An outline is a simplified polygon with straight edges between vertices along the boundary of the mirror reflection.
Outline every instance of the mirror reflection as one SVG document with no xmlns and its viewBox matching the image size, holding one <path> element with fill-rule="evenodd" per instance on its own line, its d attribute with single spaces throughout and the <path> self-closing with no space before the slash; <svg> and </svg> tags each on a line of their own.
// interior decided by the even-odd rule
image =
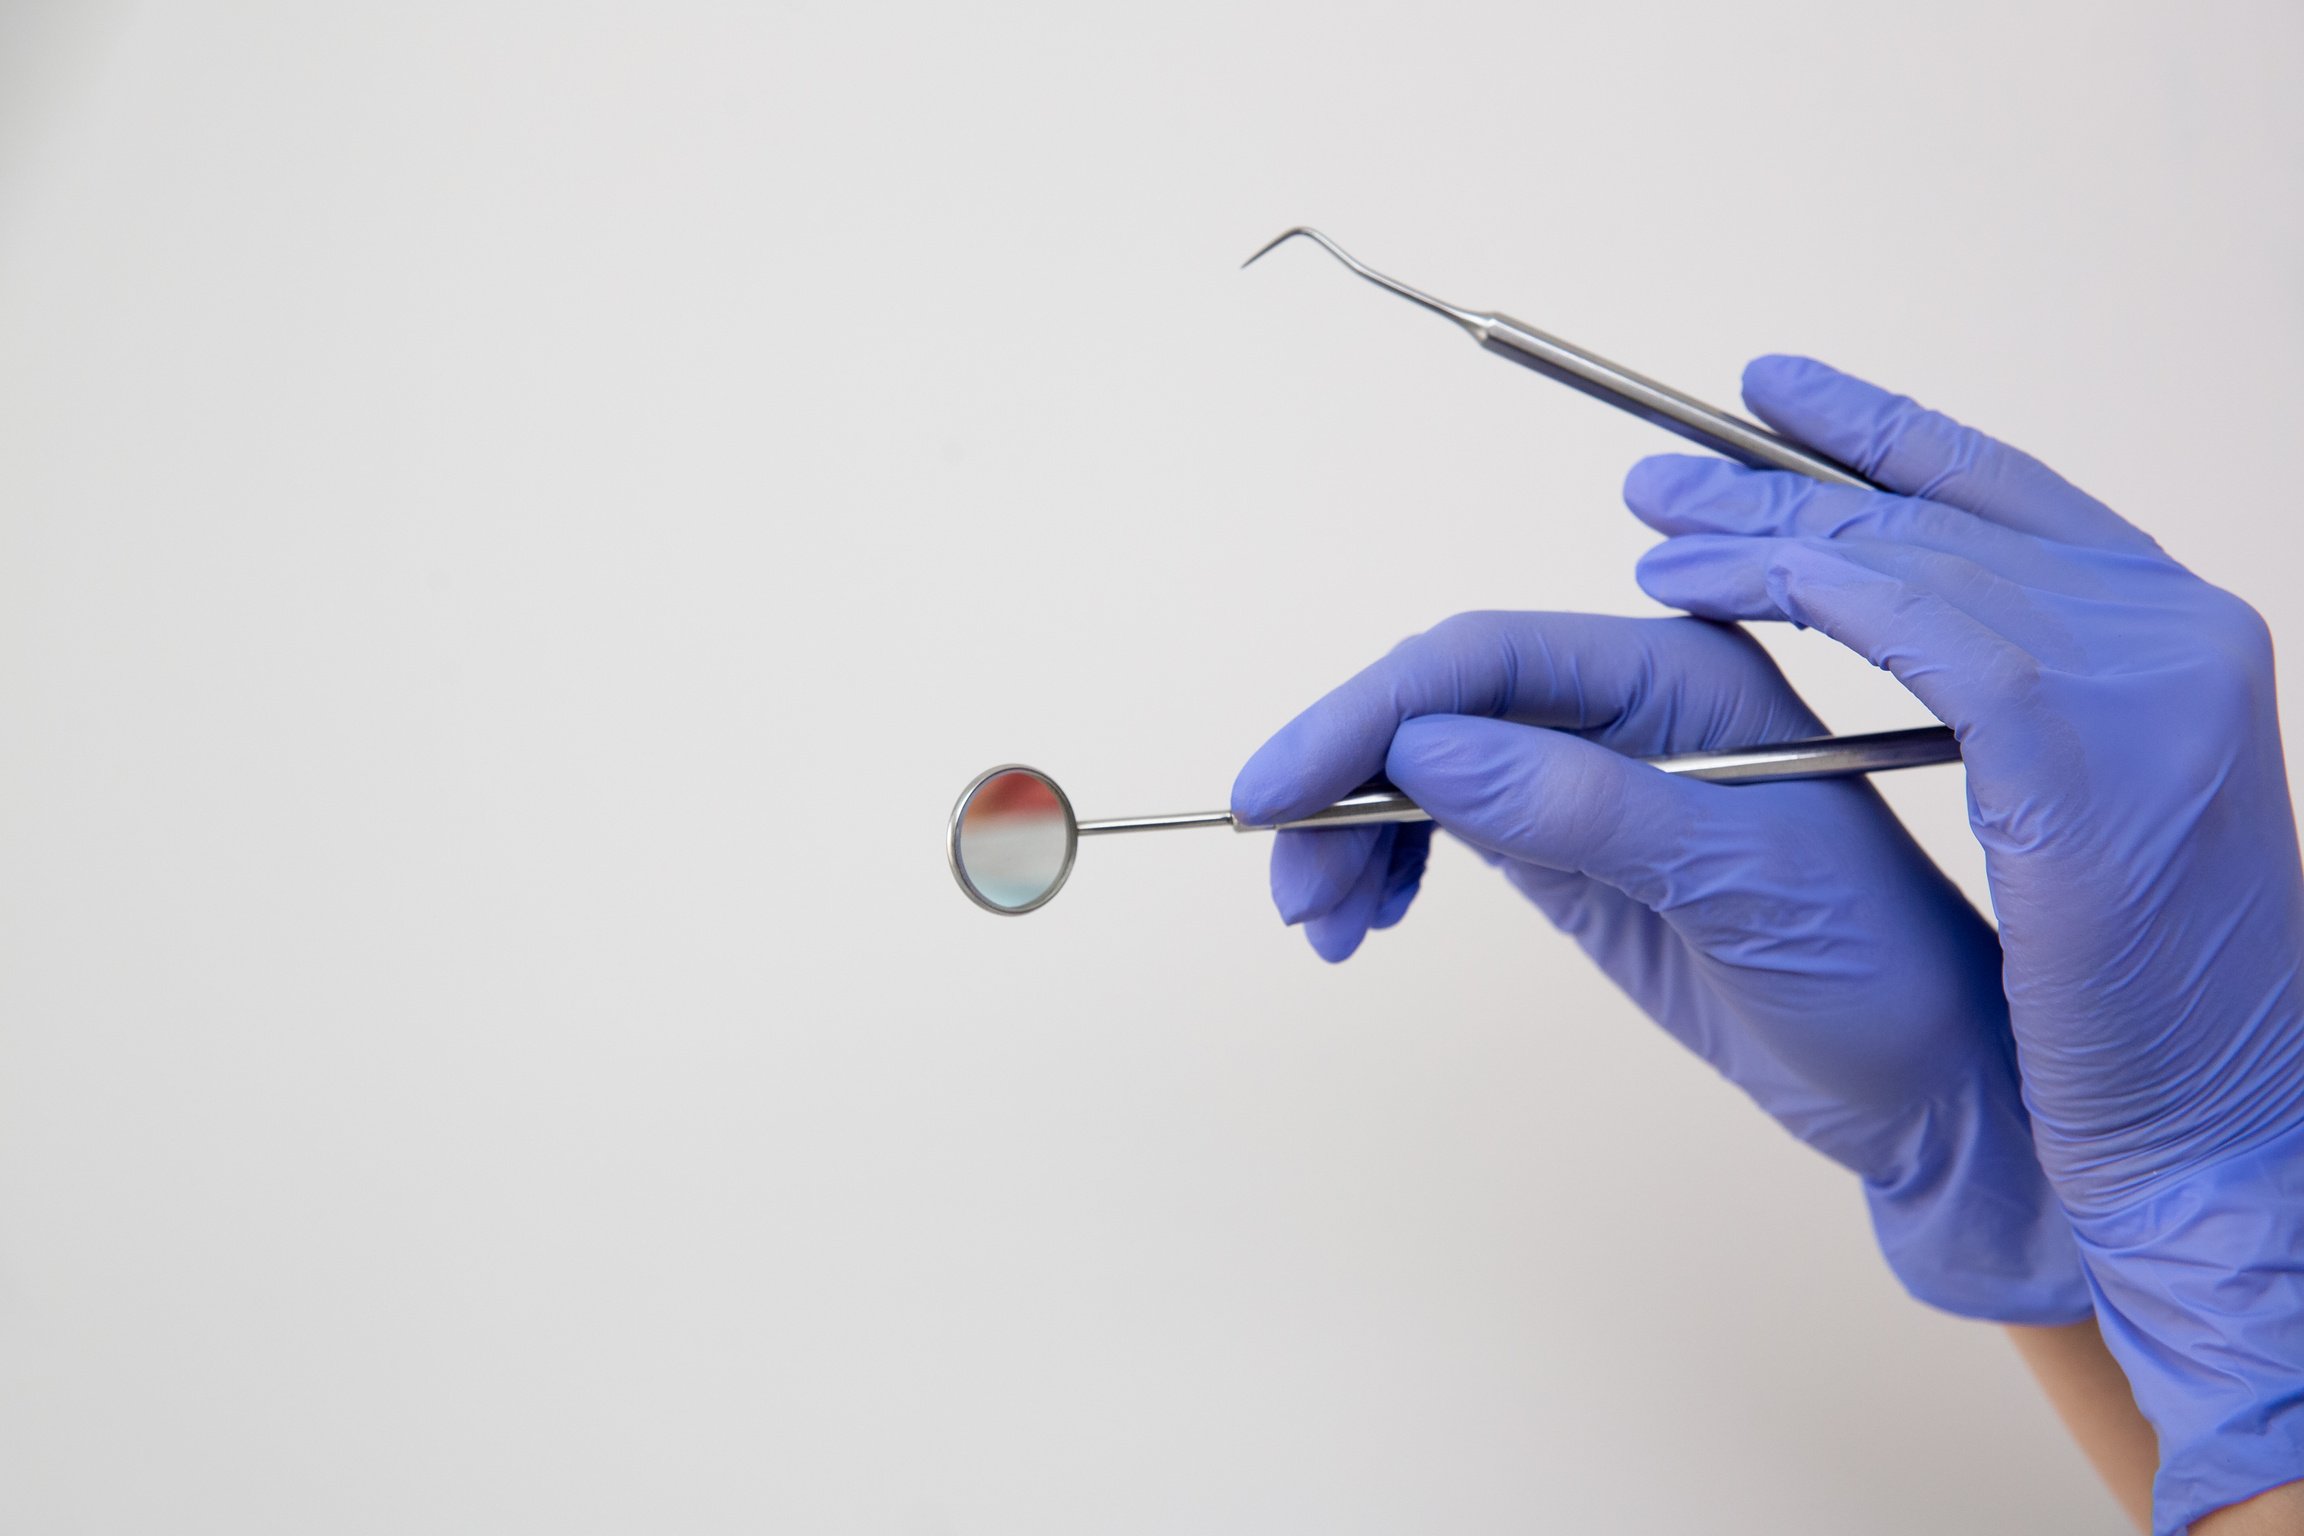
<svg viewBox="0 0 2304 1536">
<path fill-rule="evenodd" d="M 1006 914 L 1028 912 L 1052 898 L 1069 873 L 1076 845 L 1077 828 L 1068 802 L 1050 778 L 1033 769 L 1012 765 L 987 771 L 963 793 L 951 826 L 949 854 L 953 870 L 964 890 L 984 908 Z"/>
</svg>

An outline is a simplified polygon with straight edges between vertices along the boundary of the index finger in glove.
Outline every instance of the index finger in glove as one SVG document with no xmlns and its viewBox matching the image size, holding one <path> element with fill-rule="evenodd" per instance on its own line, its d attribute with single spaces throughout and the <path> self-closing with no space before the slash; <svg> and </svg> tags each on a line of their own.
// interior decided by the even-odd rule
<svg viewBox="0 0 2304 1536">
<path fill-rule="evenodd" d="M 1642 522 L 1670 536 L 1727 535 L 1868 541 L 1901 544 L 1960 556 L 2015 582 L 2079 596 L 2098 596 L 2107 585 L 2102 561 L 2062 542 L 2022 532 L 1936 501 L 1824 483 L 1793 473 L 1757 470 L 1709 456 L 1659 455 L 1636 462 L 1624 481 L 1624 503 Z"/>
<path fill-rule="evenodd" d="M 1766 423 L 1803 444 L 1818 449 L 1897 493 L 1937 501 L 2012 528 L 2072 544 L 2139 553 L 2159 551 L 2150 537 L 2036 459 L 1948 416 L 1804 356 L 1770 355 L 1753 360 L 1743 374 L 1744 401 Z"/>
<path fill-rule="evenodd" d="M 1343 796 L 1380 774 L 1395 731 L 1408 719 L 1435 714 L 1498 717 L 1565 730 L 1601 732 L 1621 752 L 1648 753 L 1759 743 L 1816 734 L 1819 726 L 1752 640 L 1736 631 L 1689 620 L 1647 620 L 1572 614 L 1474 613 L 1457 616 L 1410 640 L 1302 713 L 1260 748 L 1234 783 L 1231 809 L 1245 822 L 1267 824 L 1301 817 Z"/>
</svg>

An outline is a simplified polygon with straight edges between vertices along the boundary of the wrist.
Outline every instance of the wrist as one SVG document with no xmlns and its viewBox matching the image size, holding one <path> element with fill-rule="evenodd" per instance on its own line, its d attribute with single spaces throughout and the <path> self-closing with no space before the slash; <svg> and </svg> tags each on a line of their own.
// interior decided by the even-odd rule
<svg viewBox="0 0 2304 1536">
<path fill-rule="evenodd" d="M 2154 1489 L 2156 1530 L 2176 1532 L 2204 1515 L 2296 1479 L 2304 1466 L 2304 1124 L 2288 1133 L 2185 1175 L 2121 1209 L 2075 1217 L 2073 1224 L 2106 1341 L 2133 1384 L 2137 1403 L 2158 1434 L 2162 1464 Z"/>
</svg>

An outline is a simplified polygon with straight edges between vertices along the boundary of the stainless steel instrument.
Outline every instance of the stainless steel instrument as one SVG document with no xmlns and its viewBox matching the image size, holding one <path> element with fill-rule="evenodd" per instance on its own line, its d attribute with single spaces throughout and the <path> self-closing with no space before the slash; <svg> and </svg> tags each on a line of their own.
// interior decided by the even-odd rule
<svg viewBox="0 0 2304 1536">
<path fill-rule="evenodd" d="M 1452 321 L 1490 351 L 1728 457 L 1755 467 L 1797 472 L 1827 483 L 1881 489 L 1849 468 L 1784 439 L 1761 425 L 1724 411 L 1505 315 L 1472 311 L 1434 297 L 1364 265 L 1320 231 L 1300 225 L 1282 233 L 1248 258 L 1245 267 L 1294 237 L 1309 238 L 1364 280 Z"/>
<path fill-rule="evenodd" d="M 958 884 L 981 907 L 1005 915 L 1019 915 L 1045 905 L 1066 883 L 1082 837 L 1200 827 L 1226 827 L 1240 833 L 1429 821 L 1431 816 L 1402 792 L 1385 785 L 1371 786 L 1298 820 L 1272 825 L 1245 823 L 1227 809 L 1080 821 L 1067 795 L 1048 774 L 1023 765 L 1008 764 L 988 770 L 969 782 L 952 810 L 947 829 L 947 861 Z M 1957 760 L 1958 748 L 1949 729 L 1923 728 L 1640 759 L 1659 771 L 1715 783 L 1742 785 L 1857 775 Z"/>
<path fill-rule="evenodd" d="M 1328 828 L 1431 820 L 1423 809 L 1390 785 L 1372 785 L 1304 818 L 1272 827 L 1244 824 L 1228 810 L 1080 820 L 1055 780 L 1035 769 L 1009 763 L 977 775 L 963 792 L 948 821 L 947 854 L 952 874 L 972 901 L 996 914 L 1019 915 L 1046 904 L 1068 880 L 1080 837 L 1198 827 L 1227 827 L 1240 832 Z M 1829 483 L 1879 489 L 1861 474 L 1747 421 L 1506 316 L 1463 309 L 1369 268 L 1317 230 L 1300 226 L 1286 231 L 1249 257 L 1246 266 L 1298 235 L 1313 241 L 1363 279 L 1452 321 L 1486 349 L 1749 466 L 1795 472 Z M 1932 727 L 1642 759 L 1660 771 L 1723 784 L 1751 784 L 1857 775 L 1958 760 L 1960 750 L 1949 728 Z"/>
</svg>

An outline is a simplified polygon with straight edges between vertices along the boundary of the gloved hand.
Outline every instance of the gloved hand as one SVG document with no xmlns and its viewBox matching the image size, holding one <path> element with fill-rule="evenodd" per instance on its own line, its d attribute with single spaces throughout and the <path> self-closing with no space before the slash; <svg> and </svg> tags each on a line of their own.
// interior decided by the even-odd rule
<svg viewBox="0 0 2304 1536">
<path fill-rule="evenodd" d="M 1659 601 L 1718 619 L 1787 619 L 1819 629 L 1891 671 L 1962 738 L 1973 828 L 1986 853 L 2024 1086 L 2042 1162 L 2071 1216 L 2098 1294 L 2102 1326 L 2162 1444 L 2155 1519 L 2164 1531 L 2304 1473 L 2304 887 L 2275 710 L 2272 649 L 2264 623 L 2243 602 L 2188 573 L 2141 532 L 2031 458 L 1905 400 L 1801 358 L 1762 358 L 1745 373 L 1746 402 L 1778 429 L 1904 494 L 1880 494 L 1681 456 L 1644 460 L 1626 481 L 1627 504 L 1670 539 L 1641 562 L 1639 581 Z"/>
<path fill-rule="evenodd" d="M 1467 614 L 1414 638 L 1306 711 L 1265 745 L 1238 776 L 1232 809 L 1257 823 L 1291 819 L 1331 802 L 1381 771 L 1494 864 L 1665 1029 L 1743 1089 L 1790 1131 L 1861 1176 L 1889 1264 L 1915 1296 L 1957 1313 L 2023 1323 L 2074 1322 L 2090 1310 L 2070 1236 L 2031 1150 L 1997 978 L 1998 953 L 1988 926 L 1912 842 L 1867 783 L 1851 781 L 1725 787 L 1664 775 L 1634 756 L 1817 737 L 1823 730 L 1748 635 L 1710 623 L 1554 614 Z M 1306 924 L 1316 949 L 1333 961 L 1350 954 L 1368 928 L 1397 920 L 1415 893 L 1428 827 L 1281 832 L 1274 845 L 1272 891 L 1285 919 Z"/>
</svg>

